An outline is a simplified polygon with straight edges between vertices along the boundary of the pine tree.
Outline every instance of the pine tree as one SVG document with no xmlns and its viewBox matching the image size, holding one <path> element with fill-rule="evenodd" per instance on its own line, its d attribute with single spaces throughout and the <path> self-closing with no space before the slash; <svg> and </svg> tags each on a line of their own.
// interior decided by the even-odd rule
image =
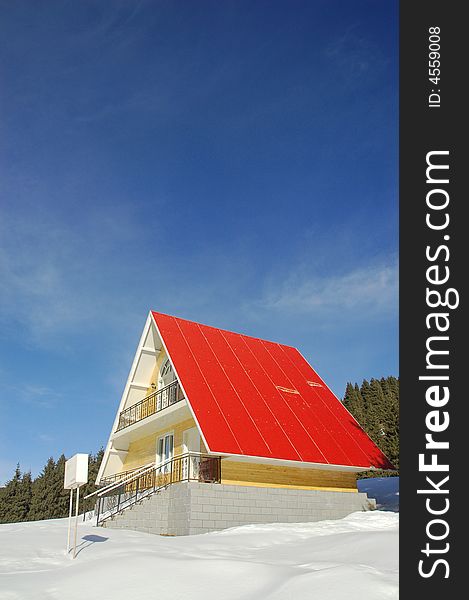
<svg viewBox="0 0 469 600">
<path fill-rule="evenodd" d="M 94 455 L 90 453 L 89 458 L 89 466 L 88 483 L 83 486 L 80 490 L 83 500 L 85 496 L 94 492 L 97 488 L 95 484 L 104 453 L 104 449 L 102 448 Z M 89 511 L 94 509 L 96 501 L 96 497 L 93 497 L 83 501 L 81 507 L 84 512 Z"/>
<path fill-rule="evenodd" d="M 364 416 L 363 419 L 363 423 L 360 423 L 367 433 L 373 426 L 373 415 L 371 410 L 370 412 L 370 385 L 367 380 L 363 380 L 363 382 L 359 390 L 360 396 L 362 397 L 363 411 Z"/>
<path fill-rule="evenodd" d="M 351 383 L 347 383 L 346 390 L 343 402 L 348 411 L 352 413 L 356 420 L 363 426 L 365 421 L 365 414 L 363 398 L 357 385 L 353 386 Z"/>
<path fill-rule="evenodd" d="M 7 482 L 2 494 L 2 501 L 0 505 L 0 523 L 4 523 L 15 522 L 13 513 L 14 509 L 15 500 L 21 479 L 21 473 L 19 464 L 17 464 L 13 478 Z"/>
<path fill-rule="evenodd" d="M 371 379 L 368 392 L 367 405 L 367 409 L 369 417 L 368 422 L 369 436 L 376 440 L 386 435 L 385 430 L 385 424 L 386 402 L 382 387 L 379 380 Z"/>
<path fill-rule="evenodd" d="M 29 511 L 31 499 L 31 475 L 29 472 L 22 475 L 19 464 L 18 464 L 12 479 L 7 483 L 2 494 L 0 509 L 0 523 L 7 523 L 20 522 L 26 519 Z"/>
<path fill-rule="evenodd" d="M 50 491 L 50 496 L 53 503 L 53 518 L 59 518 L 68 516 L 69 512 L 69 501 L 70 491 L 64 489 L 64 478 L 66 457 L 62 454 L 57 461 L 54 472 L 53 485 Z"/>
<path fill-rule="evenodd" d="M 51 504 L 51 500 L 52 500 L 50 491 L 54 484 L 54 476 L 56 465 L 54 459 L 50 457 L 41 473 L 34 481 L 32 488 L 32 495 L 30 511 L 28 516 L 30 520 L 37 520 L 53 518 L 53 507 Z"/>
<path fill-rule="evenodd" d="M 21 516 L 20 521 L 24 521 L 27 520 L 29 514 L 32 497 L 32 481 L 31 472 L 29 471 L 22 475 L 21 484 L 20 486 L 16 504 L 17 504 L 17 511 Z"/>
</svg>

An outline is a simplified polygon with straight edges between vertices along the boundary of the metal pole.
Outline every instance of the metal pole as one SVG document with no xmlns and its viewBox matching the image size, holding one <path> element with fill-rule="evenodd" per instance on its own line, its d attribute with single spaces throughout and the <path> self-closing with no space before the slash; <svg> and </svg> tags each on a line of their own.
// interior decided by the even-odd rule
<svg viewBox="0 0 469 600">
<path fill-rule="evenodd" d="M 67 549 L 66 553 L 68 554 L 70 550 L 70 543 L 71 523 L 72 514 L 73 502 L 73 489 L 70 489 L 70 494 L 69 511 L 68 530 L 67 545 Z"/>
<path fill-rule="evenodd" d="M 78 518 L 79 498 L 79 487 L 77 487 L 76 502 L 75 521 L 74 542 L 74 546 L 73 559 L 75 559 L 76 555 L 76 550 L 77 530 Z"/>
<path fill-rule="evenodd" d="M 96 509 L 97 515 L 96 526 L 99 526 L 99 520 L 101 505 L 101 497 L 98 497 L 97 504 L 96 502 L 97 507 Z"/>
</svg>

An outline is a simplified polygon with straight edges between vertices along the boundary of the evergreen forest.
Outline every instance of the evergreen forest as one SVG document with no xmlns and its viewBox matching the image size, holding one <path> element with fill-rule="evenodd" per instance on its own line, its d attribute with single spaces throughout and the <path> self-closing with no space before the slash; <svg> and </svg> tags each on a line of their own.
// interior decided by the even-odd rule
<svg viewBox="0 0 469 600">
<path fill-rule="evenodd" d="M 34 480 L 29 472 L 22 473 L 18 464 L 11 480 L 8 481 L 5 487 L 0 489 L 0 523 L 7 523 L 67 517 L 69 513 L 70 490 L 63 490 L 66 457 L 62 454 L 56 462 L 51 456 L 39 475 Z M 94 484 L 104 452 L 102 448 L 95 454 L 89 454 L 89 472 L 88 483 L 80 488 L 80 497 L 82 498 L 96 489 Z M 87 501 L 80 501 L 80 512 L 93 509 L 95 505 L 92 498 Z"/>
<path fill-rule="evenodd" d="M 386 378 L 365 380 L 359 388 L 358 384 L 347 383 L 343 404 L 355 418 L 370 437 L 398 470 L 385 472 L 381 471 L 371 471 L 358 475 L 362 477 L 394 475 L 399 475 L 399 379 L 391 376 Z"/>
</svg>

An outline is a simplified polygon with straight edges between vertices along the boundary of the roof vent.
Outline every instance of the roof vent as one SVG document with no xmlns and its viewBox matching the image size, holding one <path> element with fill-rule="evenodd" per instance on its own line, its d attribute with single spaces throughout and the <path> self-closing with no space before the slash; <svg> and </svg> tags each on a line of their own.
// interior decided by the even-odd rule
<svg viewBox="0 0 469 600">
<path fill-rule="evenodd" d="M 280 391 L 281 391 L 293 394 L 299 394 L 298 390 L 284 387 L 280 386 L 277 385 L 276 388 Z"/>
</svg>

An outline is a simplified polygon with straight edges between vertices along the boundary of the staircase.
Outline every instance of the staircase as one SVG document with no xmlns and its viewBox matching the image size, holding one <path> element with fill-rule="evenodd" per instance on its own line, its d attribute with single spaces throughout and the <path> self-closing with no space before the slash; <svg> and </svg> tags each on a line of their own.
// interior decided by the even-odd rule
<svg viewBox="0 0 469 600">
<path fill-rule="evenodd" d="M 194 452 L 188 452 L 157 465 L 153 463 L 133 471 L 114 476 L 114 480 L 85 498 L 96 496 L 96 505 L 97 525 L 104 525 L 109 519 L 113 519 L 133 509 L 137 510 L 143 502 L 151 497 L 165 497 L 164 492 L 173 485 L 191 482 L 206 483 L 221 483 L 221 472 L 220 457 Z M 161 505 L 164 513 L 166 509 L 163 501 Z"/>
<path fill-rule="evenodd" d="M 132 530 L 155 534 L 168 534 L 168 531 L 174 530 L 174 535 L 178 534 L 175 529 L 174 517 L 177 515 L 171 514 L 170 508 L 172 504 L 171 497 L 174 496 L 174 491 L 176 487 L 188 485 L 184 483 L 179 483 L 159 490 L 149 495 L 125 509 L 108 517 L 101 522 L 102 527 L 116 529 L 123 529 Z M 177 514 L 179 518 L 184 517 L 184 515 Z"/>
</svg>

